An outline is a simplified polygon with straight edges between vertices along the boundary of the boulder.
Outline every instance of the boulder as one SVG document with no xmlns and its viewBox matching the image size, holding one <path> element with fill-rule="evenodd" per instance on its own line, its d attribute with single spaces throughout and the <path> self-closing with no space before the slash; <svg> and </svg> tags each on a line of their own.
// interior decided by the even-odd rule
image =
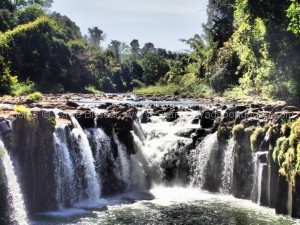
<svg viewBox="0 0 300 225">
<path fill-rule="evenodd" d="M 176 110 L 172 110 L 172 111 L 167 113 L 166 117 L 166 121 L 168 122 L 172 122 L 178 119 L 179 117 L 179 115 L 177 111 Z"/>
<path fill-rule="evenodd" d="M 74 108 L 76 108 L 80 105 L 75 102 L 69 101 L 65 104 L 68 106 Z"/>
<path fill-rule="evenodd" d="M 145 110 L 140 117 L 140 122 L 143 123 L 147 123 L 151 122 L 151 118 L 149 117 L 151 117 L 148 111 L 146 110 Z"/>
<path fill-rule="evenodd" d="M 200 124 L 202 128 L 208 129 L 212 127 L 214 123 L 214 121 L 218 114 L 217 112 L 209 109 L 205 109 L 204 111 L 203 109 L 200 120 Z"/>
<path fill-rule="evenodd" d="M 196 132 L 196 128 L 187 128 L 183 130 L 177 132 L 176 135 L 180 137 L 190 138 L 192 134 Z"/>
<path fill-rule="evenodd" d="M 209 130 L 202 128 L 198 128 L 195 133 L 195 134 L 192 135 L 193 145 L 195 148 L 204 138 L 205 137 L 210 133 L 211 133 L 210 130 Z"/>
<path fill-rule="evenodd" d="M 95 127 L 95 113 L 91 111 L 86 111 L 83 113 L 77 113 L 76 112 L 75 117 L 82 128 L 91 128 Z"/>
<path fill-rule="evenodd" d="M 198 116 L 195 116 L 193 120 L 192 119 L 192 124 L 199 124 L 201 115 L 196 115 Z"/>
<path fill-rule="evenodd" d="M 248 106 L 244 105 L 236 105 L 234 108 L 235 111 L 238 112 L 242 112 L 249 108 Z"/>
</svg>

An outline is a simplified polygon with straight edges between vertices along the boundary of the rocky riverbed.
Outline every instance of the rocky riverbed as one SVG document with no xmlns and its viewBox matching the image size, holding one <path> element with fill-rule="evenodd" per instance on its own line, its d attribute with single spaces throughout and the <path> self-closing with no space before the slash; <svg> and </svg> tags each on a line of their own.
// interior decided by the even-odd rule
<svg viewBox="0 0 300 225">
<path fill-rule="evenodd" d="M 219 98 L 193 99 L 189 96 L 182 98 L 171 96 L 142 96 L 108 94 L 94 95 L 66 94 L 62 95 L 45 95 L 43 101 L 36 102 L 24 97 L 6 97 L 0 99 L 0 133 L 6 149 L 13 154 L 23 170 L 22 178 L 25 185 L 25 193 L 29 203 L 29 213 L 33 214 L 38 211 L 57 210 L 62 203 L 65 207 L 72 206 L 74 199 L 60 199 L 57 191 L 67 189 L 63 185 L 57 188 L 57 171 L 64 172 L 65 168 L 57 163 L 60 152 L 53 154 L 58 149 L 69 149 L 76 173 L 80 176 L 88 169 L 96 176 L 94 180 L 101 178 L 101 195 L 105 196 L 120 193 L 135 185 L 126 183 L 129 176 L 131 182 L 137 178 L 148 181 L 138 186 L 145 188 L 151 186 L 151 182 L 157 181 L 157 172 L 164 184 L 197 185 L 203 189 L 213 192 L 221 192 L 224 185 L 224 177 L 229 176 L 226 192 L 238 198 L 249 199 L 261 205 L 276 209 L 277 213 L 300 218 L 300 185 L 299 172 L 300 164 L 299 101 L 296 99 L 285 102 L 258 102 L 246 103 L 242 100 L 225 103 Z M 73 188 L 80 190 L 75 199 L 88 198 L 90 193 L 80 192 L 88 188 L 90 175 L 83 179 L 79 179 Z M 145 142 L 154 148 L 154 158 L 162 152 L 159 163 L 153 166 L 146 150 L 153 151 L 145 147 Z M 131 168 L 141 165 L 147 172 L 143 175 Z M 26 105 L 26 112 L 16 111 L 15 105 Z M 89 166 L 81 160 L 90 157 Z M 60 133 L 66 137 L 57 140 Z M 169 146 L 162 142 L 172 142 Z M 4 205 L 0 213 L 6 210 Z M 223 170 L 231 170 L 228 174 Z M 160 142 L 160 147 L 154 140 Z M 99 153 L 100 146 L 103 152 Z M 131 156 L 138 157 L 133 160 Z M 135 136 L 140 140 L 139 144 Z M 230 160 L 229 164 L 224 160 Z M 168 132 L 173 134 L 168 136 Z"/>
</svg>

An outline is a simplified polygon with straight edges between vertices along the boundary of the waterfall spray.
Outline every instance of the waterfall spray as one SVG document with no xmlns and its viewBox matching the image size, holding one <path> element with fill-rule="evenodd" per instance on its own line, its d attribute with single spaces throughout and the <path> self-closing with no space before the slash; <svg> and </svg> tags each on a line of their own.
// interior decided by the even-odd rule
<svg viewBox="0 0 300 225">
<path fill-rule="evenodd" d="M 89 144 L 89 142 L 86 135 L 80 126 L 77 120 L 72 116 L 71 115 L 71 119 L 74 125 L 74 128 L 71 133 L 80 150 L 81 157 L 81 161 L 79 162 L 84 169 L 85 171 L 85 176 L 87 183 L 87 188 L 86 193 L 88 200 L 96 200 L 100 198 L 101 192 L 100 179 L 96 172 L 94 160 L 91 148 Z"/>
<path fill-rule="evenodd" d="M 5 185 L 8 190 L 8 194 L 7 198 L 9 203 L 9 214 L 10 222 L 13 224 L 24 225 L 30 224 L 29 223 L 25 206 L 24 200 L 18 180 L 16 172 L 9 154 L 7 152 L 2 141 L 0 139 L 0 167 L 4 174 L 3 173 L 4 183 Z"/>
</svg>

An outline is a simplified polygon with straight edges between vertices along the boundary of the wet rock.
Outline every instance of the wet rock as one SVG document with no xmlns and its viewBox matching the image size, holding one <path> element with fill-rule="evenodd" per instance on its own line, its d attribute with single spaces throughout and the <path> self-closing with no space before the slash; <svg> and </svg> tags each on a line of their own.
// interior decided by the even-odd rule
<svg viewBox="0 0 300 225">
<path fill-rule="evenodd" d="M 98 105 L 98 107 L 96 108 L 101 109 L 106 109 L 112 105 L 113 104 L 108 102 L 103 104 Z"/>
<path fill-rule="evenodd" d="M 288 213 L 287 203 L 288 195 L 288 191 L 289 187 L 287 180 L 286 182 L 286 178 L 280 175 L 279 174 L 278 181 L 277 196 L 276 207 L 275 209 L 277 214 L 282 214 L 287 215 Z"/>
<path fill-rule="evenodd" d="M 191 110 L 196 111 L 201 111 L 199 110 L 203 108 L 199 106 L 201 105 L 192 105 L 190 108 Z"/>
<path fill-rule="evenodd" d="M 256 118 L 248 118 L 250 119 L 245 119 L 240 122 L 246 127 L 257 126 L 259 124 L 260 120 Z"/>
<path fill-rule="evenodd" d="M 247 108 L 248 110 L 248 106 L 244 105 L 238 105 L 234 107 L 234 110 L 237 112 L 242 112 L 246 110 Z"/>
<path fill-rule="evenodd" d="M 140 122 L 143 123 L 147 123 L 151 122 L 151 118 L 149 117 L 151 117 L 148 111 L 147 110 L 143 112 L 140 118 Z"/>
<path fill-rule="evenodd" d="M 211 131 L 203 128 L 198 128 L 195 133 L 195 134 L 192 135 L 193 146 L 196 147 L 204 138 L 205 137 L 210 133 L 211 133 Z"/>
<path fill-rule="evenodd" d="M 164 113 L 166 111 L 162 110 L 164 109 L 160 107 L 156 107 L 154 108 L 153 109 L 153 116 L 158 116 Z"/>
<path fill-rule="evenodd" d="M 34 118 L 23 118 L 16 116 L 16 118 L 13 122 L 13 137 L 14 143 L 11 150 L 18 162 L 23 175 L 22 180 L 24 188 L 23 190 L 28 202 L 31 202 L 27 207 L 30 213 L 43 211 L 46 210 L 56 210 L 56 198 L 54 190 L 54 178 L 49 174 L 55 174 L 54 168 L 53 143 L 53 133 L 55 129 L 55 116 L 52 112 L 45 119 L 45 112 L 40 111 L 35 112 Z"/>
<path fill-rule="evenodd" d="M 128 155 L 135 154 L 137 153 L 137 149 L 135 147 L 134 142 L 134 138 L 131 132 L 130 132 L 126 130 L 117 130 L 116 132 L 117 136 L 120 141 L 121 142 L 125 145 L 127 152 Z"/>
<path fill-rule="evenodd" d="M 215 111 L 208 109 L 204 110 L 203 109 L 200 120 L 200 124 L 202 128 L 206 128 L 207 129 L 212 128 L 212 127 L 214 123 L 215 118 L 217 117 L 217 113 Z"/>
<path fill-rule="evenodd" d="M 298 111 L 299 113 L 300 109 L 294 106 L 286 106 L 281 110 L 284 111 L 291 112 Z"/>
<path fill-rule="evenodd" d="M 225 110 L 229 107 L 227 105 L 223 105 L 221 109 L 221 110 Z"/>
<path fill-rule="evenodd" d="M 232 108 L 230 108 L 226 110 L 223 117 L 222 118 L 221 123 L 226 123 L 232 121 L 234 121 L 236 117 L 236 113 L 234 109 Z"/>
<path fill-rule="evenodd" d="M 110 115 L 102 113 L 104 114 L 99 114 L 97 118 L 96 119 L 97 127 L 99 127 L 103 129 L 105 133 L 106 133 L 110 136 L 112 136 L 114 120 L 115 119 L 108 116 Z"/>
<path fill-rule="evenodd" d="M 250 108 L 255 109 L 259 109 L 263 107 L 264 105 L 265 104 L 253 103 L 250 105 Z"/>
<path fill-rule="evenodd" d="M 197 115 L 199 116 L 194 116 L 196 117 L 192 120 L 192 124 L 199 124 L 201 115 Z"/>
<path fill-rule="evenodd" d="M 161 163 L 161 168 L 163 169 L 164 179 L 167 183 L 167 184 L 172 185 L 173 185 L 175 181 L 177 185 L 180 184 L 185 185 L 188 183 L 188 179 L 190 174 L 190 170 L 189 157 L 188 159 L 189 152 L 192 148 L 192 145 L 189 143 L 178 141 L 174 147 L 175 148 L 170 149 L 163 157 L 163 159 Z"/>
<path fill-rule="evenodd" d="M 86 111 L 83 113 L 77 113 L 76 112 L 75 117 L 80 125 L 83 129 L 86 128 L 91 128 L 95 127 L 95 113 L 91 111 Z"/>
<path fill-rule="evenodd" d="M 76 108 L 80 105 L 75 102 L 69 101 L 65 104 L 68 106 L 74 108 Z"/>
<path fill-rule="evenodd" d="M 188 128 L 177 132 L 176 135 L 180 137 L 190 138 L 192 134 L 196 132 L 196 128 Z"/>
<path fill-rule="evenodd" d="M 173 110 L 173 111 L 167 113 L 166 117 L 166 121 L 168 122 L 172 122 L 178 119 L 179 117 L 178 111 L 177 110 Z"/>
</svg>

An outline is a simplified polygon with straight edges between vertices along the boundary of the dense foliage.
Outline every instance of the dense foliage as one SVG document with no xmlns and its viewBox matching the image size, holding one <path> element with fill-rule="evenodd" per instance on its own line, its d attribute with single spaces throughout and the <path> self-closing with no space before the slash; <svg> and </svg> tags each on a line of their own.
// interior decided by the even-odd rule
<svg viewBox="0 0 300 225">
<path fill-rule="evenodd" d="M 0 4 L 0 94 L 28 95 L 36 90 L 44 92 L 84 92 L 101 93 L 98 91 L 111 92 L 123 92 L 130 91 L 135 87 L 142 87 L 146 85 L 154 84 L 169 71 L 169 65 L 177 61 L 180 55 L 161 49 L 156 49 L 153 43 L 147 43 L 141 49 L 138 40 L 133 40 L 130 45 L 113 39 L 105 51 L 101 45 L 105 37 L 104 32 L 97 27 L 90 28 L 88 37 L 82 35 L 78 26 L 67 17 L 55 12 L 50 14 L 46 13 L 45 7 L 51 5 L 51 1 L 17 1 L 5 0 Z"/>
<path fill-rule="evenodd" d="M 268 0 L 264 1 L 244 0 L 210 0 L 208 8 L 209 19 L 206 25 L 204 25 L 205 33 L 204 40 L 198 41 L 199 44 L 206 43 L 206 46 L 195 50 L 200 57 L 200 62 L 203 67 L 201 75 L 216 92 L 222 93 L 227 89 L 238 87 L 240 94 L 262 95 L 267 97 L 280 98 L 287 98 L 300 95 L 300 81 L 299 76 L 300 70 L 299 63 L 300 41 L 299 35 L 300 13 L 299 1 L 293 0 Z"/>
<path fill-rule="evenodd" d="M 107 48 L 103 48 L 102 44 L 106 37 L 104 31 L 97 27 L 89 28 L 89 36 L 82 36 L 77 25 L 68 18 L 56 12 L 49 14 L 46 9 L 51 6 L 52 0 L 28 0 L 19 1 L 3 0 L 0 4 L 0 94 L 29 94 L 37 90 L 43 92 L 90 92 L 94 93 L 105 92 L 125 92 L 135 90 L 140 93 L 150 93 L 187 94 L 233 93 L 235 97 L 246 95 L 257 95 L 270 98 L 288 98 L 300 95 L 300 66 L 299 62 L 300 42 L 300 4 L 298 0 L 268 0 L 264 1 L 244 0 L 209 0 L 208 9 L 208 22 L 203 25 L 204 33 L 183 41 L 193 50 L 189 53 L 174 53 L 161 48 L 157 48 L 150 42 L 141 47 L 137 38 L 128 44 L 112 39 Z"/>
</svg>

